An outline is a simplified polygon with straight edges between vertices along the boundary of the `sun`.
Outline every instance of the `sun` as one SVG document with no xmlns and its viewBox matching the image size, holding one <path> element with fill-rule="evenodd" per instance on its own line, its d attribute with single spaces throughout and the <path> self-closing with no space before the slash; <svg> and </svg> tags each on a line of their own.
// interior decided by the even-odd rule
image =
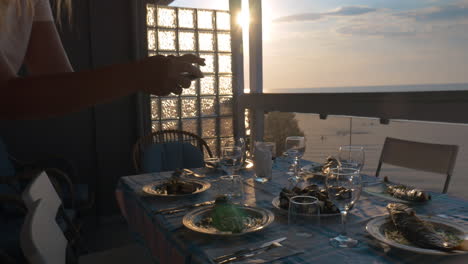
<svg viewBox="0 0 468 264">
<path fill-rule="evenodd" d="M 242 12 L 238 13 L 236 20 L 237 24 L 241 26 L 244 31 L 248 31 L 250 23 L 250 15 L 248 9 L 249 8 L 242 8 Z"/>
</svg>

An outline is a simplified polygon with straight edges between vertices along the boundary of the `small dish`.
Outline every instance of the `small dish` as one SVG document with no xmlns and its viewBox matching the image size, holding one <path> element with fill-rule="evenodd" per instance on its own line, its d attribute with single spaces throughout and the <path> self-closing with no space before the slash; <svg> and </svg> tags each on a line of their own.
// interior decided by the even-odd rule
<svg viewBox="0 0 468 264">
<path fill-rule="evenodd" d="M 384 232 L 390 228 L 392 224 L 389 220 L 388 215 L 376 217 L 367 223 L 366 229 L 369 234 L 376 239 L 390 246 L 400 249 L 416 253 L 423 254 L 446 256 L 466 254 L 468 253 L 468 251 L 462 251 L 456 250 L 449 252 L 431 249 L 423 248 L 410 244 L 403 244 L 391 239 L 387 238 Z M 463 227 L 446 219 L 436 217 L 424 216 L 417 216 L 423 220 L 429 222 L 437 229 L 441 230 L 448 231 L 452 233 L 462 239 L 466 237 L 468 234 Z"/>
<path fill-rule="evenodd" d="M 211 187 L 210 183 L 206 181 L 191 179 L 185 179 L 180 183 L 184 184 L 191 185 L 190 188 L 193 188 L 193 191 L 186 193 L 171 193 L 167 191 L 167 187 L 168 183 L 166 180 L 157 181 L 143 186 L 142 191 L 147 194 L 152 196 L 167 197 L 181 197 L 195 195 L 203 192 L 207 190 Z"/>
<path fill-rule="evenodd" d="M 211 235 L 228 236 L 238 236 L 243 235 L 249 233 L 256 232 L 264 229 L 271 224 L 274 220 L 274 214 L 270 211 L 266 209 L 257 207 L 243 206 L 239 207 L 247 214 L 246 220 L 244 221 L 246 228 L 242 232 L 236 233 L 224 231 L 221 231 L 211 226 L 206 226 L 202 224 L 203 220 L 210 217 L 211 213 L 214 208 L 214 205 L 195 209 L 187 213 L 184 217 L 182 222 L 185 227 L 199 233 L 207 234 Z"/>
</svg>

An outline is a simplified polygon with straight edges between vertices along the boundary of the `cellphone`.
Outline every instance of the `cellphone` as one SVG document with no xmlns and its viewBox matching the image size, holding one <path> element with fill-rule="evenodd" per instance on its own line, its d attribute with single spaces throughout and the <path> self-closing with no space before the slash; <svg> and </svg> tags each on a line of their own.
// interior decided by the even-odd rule
<svg viewBox="0 0 468 264">
<path fill-rule="evenodd" d="M 189 81 L 193 81 L 199 78 L 199 77 L 187 72 L 182 72 L 181 74 L 182 76 L 187 78 L 191 80 Z"/>
</svg>

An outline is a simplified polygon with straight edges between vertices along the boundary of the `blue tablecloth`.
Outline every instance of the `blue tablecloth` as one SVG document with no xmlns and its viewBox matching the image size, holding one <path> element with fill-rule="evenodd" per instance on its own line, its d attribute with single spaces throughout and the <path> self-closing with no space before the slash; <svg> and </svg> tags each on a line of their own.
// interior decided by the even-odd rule
<svg viewBox="0 0 468 264">
<path fill-rule="evenodd" d="M 281 189 L 287 183 L 287 176 L 284 171 L 288 164 L 280 158 L 274 165 L 273 181 L 263 184 L 259 184 L 254 181 L 252 171 L 243 171 L 244 182 L 245 202 L 250 205 L 266 208 L 275 212 L 275 222 L 264 230 L 259 232 L 236 237 L 218 237 L 195 233 L 182 225 L 183 214 L 166 215 L 154 214 L 156 210 L 211 200 L 217 195 L 219 173 L 208 173 L 206 179 L 212 183 L 212 188 L 199 195 L 181 199 L 150 197 L 141 192 L 142 186 L 156 180 L 170 177 L 170 172 L 147 174 L 122 177 L 116 191 L 116 195 L 122 212 L 129 224 L 129 228 L 148 249 L 156 263 L 210 263 L 212 258 L 224 254 L 231 253 L 237 249 L 255 246 L 261 243 L 288 236 L 287 217 L 276 210 L 272 205 L 272 199 L 278 195 Z M 386 214 L 385 207 L 388 201 L 378 197 L 370 196 L 363 192 L 358 202 L 348 216 L 348 234 L 360 241 L 359 247 L 349 249 L 337 249 L 329 245 L 329 238 L 336 236 L 341 230 L 340 217 L 327 218 L 314 228 L 312 237 L 286 241 L 289 246 L 302 249 L 304 253 L 278 260 L 273 263 L 429 263 L 468 263 L 468 255 L 450 257 L 423 255 L 391 248 L 375 240 L 366 232 L 365 227 L 368 221 L 373 217 Z M 468 229 L 468 202 L 443 194 L 434 194 L 431 201 L 423 205 L 413 206 L 417 213 L 427 215 L 442 215 Z"/>
</svg>

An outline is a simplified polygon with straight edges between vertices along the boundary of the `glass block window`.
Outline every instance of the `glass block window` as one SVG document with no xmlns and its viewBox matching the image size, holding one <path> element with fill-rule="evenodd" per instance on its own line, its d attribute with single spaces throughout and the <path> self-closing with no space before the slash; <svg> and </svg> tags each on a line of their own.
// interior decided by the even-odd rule
<svg viewBox="0 0 468 264">
<path fill-rule="evenodd" d="M 208 144 L 214 155 L 219 155 L 220 149 L 234 133 L 233 128 L 233 100 L 231 48 L 230 23 L 230 13 L 226 11 L 198 9 L 170 7 L 147 4 L 146 9 L 147 43 L 148 56 L 162 55 L 166 56 L 171 55 L 195 54 L 205 59 L 206 66 L 199 67 L 206 77 L 192 82 L 192 86 L 188 89 L 184 89 L 181 96 L 172 95 L 161 97 L 151 96 L 151 108 L 152 130 L 175 129 L 192 132 L 202 137 Z"/>
</svg>

